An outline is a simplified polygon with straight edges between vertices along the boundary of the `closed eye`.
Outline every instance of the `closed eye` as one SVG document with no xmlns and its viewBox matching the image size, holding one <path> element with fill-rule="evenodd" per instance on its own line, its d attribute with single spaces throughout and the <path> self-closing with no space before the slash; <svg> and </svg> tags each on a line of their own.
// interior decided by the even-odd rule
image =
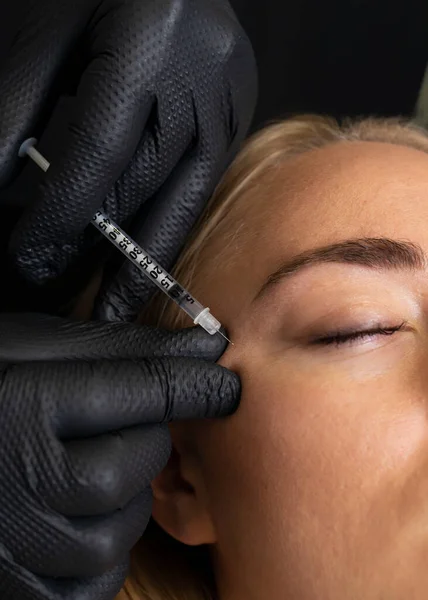
<svg viewBox="0 0 428 600">
<path fill-rule="evenodd" d="M 336 331 L 312 340 L 312 344 L 318 345 L 329 346 L 333 345 L 337 347 L 344 345 L 354 345 L 362 341 L 369 341 L 379 336 L 389 336 L 403 329 L 407 322 L 404 321 L 397 326 L 387 327 L 378 326 L 363 330 L 349 331 Z"/>
</svg>

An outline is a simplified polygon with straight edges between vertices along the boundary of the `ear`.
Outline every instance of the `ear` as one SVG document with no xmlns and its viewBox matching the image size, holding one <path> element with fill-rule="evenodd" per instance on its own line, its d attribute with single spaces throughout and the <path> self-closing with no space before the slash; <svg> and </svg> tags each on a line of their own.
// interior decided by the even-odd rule
<svg viewBox="0 0 428 600">
<path fill-rule="evenodd" d="M 177 540 L 188 545 L 213 544 L 216 540 L 216 535 L 212 519 L 207 507 L 205 488 L 200 464 L 197 454 L 185 441 L 191 426 L 184 423 L 170 425 L 173 448 L 171 456 L 165 468 L 152 483 L 153 497 L 153 518 L 167 533 Z"/>
</svg>

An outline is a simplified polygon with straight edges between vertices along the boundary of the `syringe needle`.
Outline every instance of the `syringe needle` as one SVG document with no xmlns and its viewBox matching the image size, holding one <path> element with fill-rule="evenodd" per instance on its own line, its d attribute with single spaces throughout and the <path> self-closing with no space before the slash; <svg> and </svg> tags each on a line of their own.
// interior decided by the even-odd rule
<svg viewBox="0 0 428 600">
<path fill-rule="evenodd" d="M 218 330 L 218 333 L 232 345 L 234 345 L 234 344 L 224 333 L 223 334 L 221 330 Z"/>
</svg>

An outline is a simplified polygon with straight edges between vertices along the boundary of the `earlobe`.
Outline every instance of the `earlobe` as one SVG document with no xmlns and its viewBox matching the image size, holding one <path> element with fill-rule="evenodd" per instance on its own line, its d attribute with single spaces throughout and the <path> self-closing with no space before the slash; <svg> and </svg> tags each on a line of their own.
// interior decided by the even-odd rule
<svg viewBox="0 0 428 600">
<path fill-rule="evenodd" d="M 189 545 L 213 544 L 216 540 L 215 531 L 212 520 L 204 501 L 205 496 L 203 488 L 203 481 L 195 462 L 186 449 L 181 452 L 174 444 L 171 456 L 165 468 L 152 483 L 153 497 L 153 518 L 167 533 L 180 542 Z"/>
</svg>

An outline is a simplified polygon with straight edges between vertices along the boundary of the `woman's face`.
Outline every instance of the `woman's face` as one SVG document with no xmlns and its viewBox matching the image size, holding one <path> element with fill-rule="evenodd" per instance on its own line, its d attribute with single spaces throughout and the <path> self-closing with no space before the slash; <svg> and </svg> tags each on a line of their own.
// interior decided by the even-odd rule
<svg viewBox="0 0 428 600">
<path fill-rule="evenodd" d="M 205 249 L 207 259 L 199 274 L 194 294 L 224 323 L 233 342 L 219 362 L 240 374 L 243 388 L 240 409 L 229 419 L 178 425 L 173 434 L 190 441 L 195 478 L 214 529 L 214 558 L 221 600 L 286 599 L 313 600 L 426 600 L 428 587 L 428 281 L 422 253 L 428 253 L 428 155 L 412 149 L 386 144 L 358 142 L 334 145 L 299 156 L 269 177 L 269 195 L 263 185 L 248 205 L 236 209 L 229 224 L 238 234 L 222 258 L 222 240 L 218 239 Z M 275 282 L 266 283 L 276 271 Z"/>
</svg>

